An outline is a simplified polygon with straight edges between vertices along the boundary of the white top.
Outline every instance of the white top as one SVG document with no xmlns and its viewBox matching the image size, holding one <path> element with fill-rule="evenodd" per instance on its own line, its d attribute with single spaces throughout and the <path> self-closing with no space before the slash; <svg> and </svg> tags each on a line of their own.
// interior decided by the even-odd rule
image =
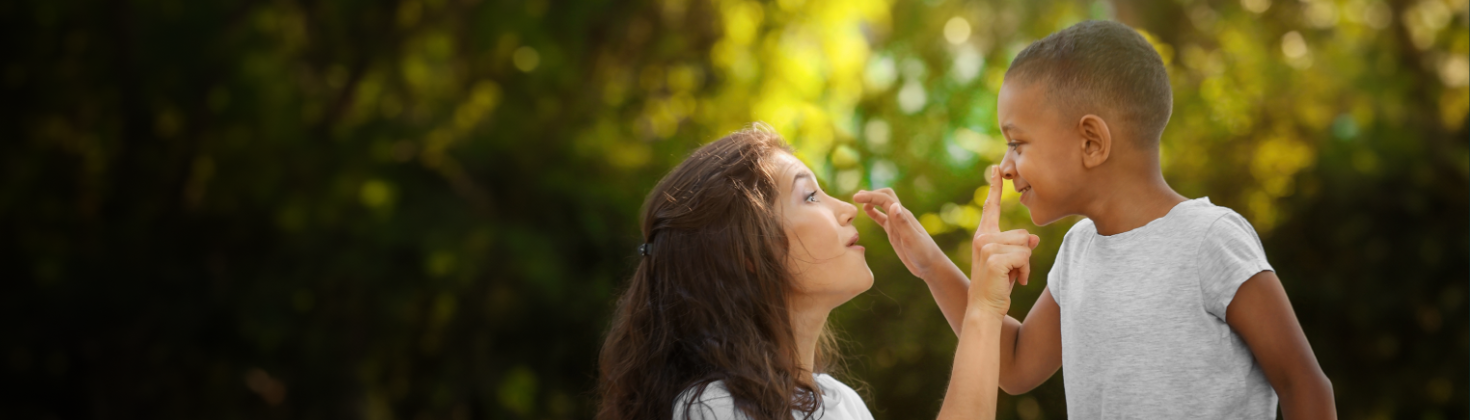
<svg viewBox="0 0 1470 420">
<path fill-rule="evenodd" d="M 697 401 L 685 411 L 687 402 L 695 388 L 690 388 L 679 395 L 674 404 L 674 418 L 686 420 L 746 420 L 750 418 L 737 409 L 733 399 L 722 381 L 715 381 L 709 384 Z M 814 379 L 822 393 L 822 406 L 812 414 L 812 419 L 833 420 L 873 420 L 872 415 L 861 398 L 854 390 L 827 374 L 815 374 Z M 805 414 L 799 411 L 793 411 L 793 418 L 798 419 L 804 418 Z"/>
<path fill-rule="evenodd" d="M 1048 278 L 1048 287 L 1059 305 L 1065 392 L 1069 417 L 1092 419 L 1176 419 L 1187 418 L 1232 419 L 1276 419 L 1277 396 L 1244 340 L 1226 323 L 1227 310 L 1238 288 L 1255 274 L 1272 269 L 1252 225 L 1237 213 L 1201 198 L 1177 204 L 1168 214 L 1133 230 L 1109 236 L 1099 235 L 1092 220 L 1081 220 L 1067 232 Z"/>
</svg>

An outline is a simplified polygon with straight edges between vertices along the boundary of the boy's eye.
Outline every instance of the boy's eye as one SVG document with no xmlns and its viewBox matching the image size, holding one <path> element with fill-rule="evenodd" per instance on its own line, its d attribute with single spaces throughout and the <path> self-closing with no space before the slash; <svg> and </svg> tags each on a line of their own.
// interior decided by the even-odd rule
<svg viewBox="0 0 1470 420">
<path fill-rule="evenodd" d="M 1018 154 L 1019 154 L 1019 150 L 1018 148 L 1020 145 L 1020 143 L 1012 142 L 1008 143 L 1007 142 L 1007 146 Z"/>
</svg>

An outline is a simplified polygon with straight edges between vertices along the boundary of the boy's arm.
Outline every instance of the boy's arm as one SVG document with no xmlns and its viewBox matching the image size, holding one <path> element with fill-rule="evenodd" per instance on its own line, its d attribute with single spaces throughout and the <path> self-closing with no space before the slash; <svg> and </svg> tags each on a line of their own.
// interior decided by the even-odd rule
<svg viewBox="0 0 1470 420">
<path fill-rule="evenodd" d="M 957 336 L 961 333 L 966 309 L 968 289 L 970 281 L 964 273 L 952 262 L 945 258 L 941 268 L 930 275 L 922 277 L 941 311 Z"/>
<path fill-rule="evenodd" d="M 860 191 L 854 195 L 854 201 L 863 205 L 864 212 L 885 230 L 896 255 L 911 273 L 925 281 L 947 321 L 958 336 L 961 332 L 965 316 L 969 279 L 942 251 L 924 229 L 915 216 L 900 203 L 895 192 L 890 187 L 873 191 Z"/>
<path fill-rule="evenodd" d="M 1011 396 L 1028 392 L 1046 381 L 1062 366 L 1059 307 L 1047 287 L 1040 295 L 1028 313 L 1024 322 L 1009 316 L 1003 318 L 1000 338 L 999 387 Z M 925 279 L 934 297 L 957 334 L 961 335 L 961 326 L 965 319 L 969 281 L 957 267 L 950 263 L 951 270 L 942 270 L 931 279 Z"/>
<path fill-rule="evenodd" d="M 896 255 L 911 273 L 925 281 L 947 321 L 956 334 L 960 334 L 964 322 L 969 279 L 940 249 L 911 212 L 904 208 L 891 188 L 884 188 L 874 191 L 860 191 L 854 195 L 854 201 L 863 205 L 865 213 L 885 230 Z"/>
<path fill-rule="evenodd" d="M 1301 328 L 1279 279 L 1273 271 L 1263 271 L 1253 276 L 1239 287 L 1226 312 L 1227 323 L 1242 337 L 1280 398 L 1282 413 L 1286 419 L 1336 419 L 1333 390 L 1330 382 L 1321 369 Z"/>
<path fill-rule="evenodd" d="M 1004 322 L 1001 339 L 1002 347 L 1001 353 L 1000 387 L 1010 395 L 1017 395 L 1031 391 L 1054 375 L 1062 363 L 1059 307 L 1047 287 L 1037 299 L 1023 323 L 1008 316 Z"/>
<path fill-rule="evenodd" d="M 875 191 L 859 191 L 853 200 L 862 204 L 866 213 L 885 230 L 896 253 L 908 269 L 926 282 L 937 304 L 957 336 L 961 336 L 966 319 L 970 280 L 938 247 L 910 211 L 903 207 L 892 189 L 886 188 Z M 1012 395 L 1028 392 L 1053 375 L 1061 365 L 1059 309 L 1048 289 L 1037 299 L 1024 323 L 1004 315 L 1000 340 L 1000 387 Z M 999 233 L 1000 204 L 1003 181 L 992 167 L 988 174 L 992 186 L 985 202 L 980 224 L 972 244 L 973 250 L 977 252 L 988 245 L 1015 245 L 1034 249 L 1039 243 L 1039 238 L 1022 229 Z M 1012 274 L 1022 284 L 1027 285 L 1030 267 L 1029 262 Z"/>
</svg>

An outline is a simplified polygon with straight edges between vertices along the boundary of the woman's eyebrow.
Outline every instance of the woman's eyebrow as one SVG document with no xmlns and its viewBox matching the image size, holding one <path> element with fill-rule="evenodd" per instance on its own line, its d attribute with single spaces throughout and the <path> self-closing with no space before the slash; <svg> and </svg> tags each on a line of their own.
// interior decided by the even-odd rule
<svg viewBox="0 0 1470 420">
<path fill-rule="evenodd" d="M 793 179 L 792 186 L 793 191 L 796 186 L 797 182 L 804 178 L 810 179 L 812 173 L 804 171 L 795 175 Z"/>
</svg>

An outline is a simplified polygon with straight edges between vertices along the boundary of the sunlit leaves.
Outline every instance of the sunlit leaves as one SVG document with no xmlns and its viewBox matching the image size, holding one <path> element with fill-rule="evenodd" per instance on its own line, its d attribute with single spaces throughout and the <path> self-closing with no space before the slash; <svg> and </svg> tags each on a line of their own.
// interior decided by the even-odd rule
<svg viewBox="0 0 1470 420">
<path fill-rule="evenodd" d="M 1463 186 L 1470 169 L 1463 132 L 1470 106 L 1470 5 L 1457 0 L 1184 0 L 1159 4 L 1098 1 L 693 0 L 601 2 L 407 0 L 391 3 L 323 1 L 301 3 L 131 2 L 123 9 L 83 2 L 21 2 L 0 16 L 17 33 L 0 80 L 10 101 L 0 212 L 8 218 L 8 307 L 17 312 L 10 372 L 49 401 L 114 406 L 121 417 L 157 409 L 203 419 L 222 413 L 332 417 L 343 409 L 370 418 L 585 418 L 596 344 L 639 241 L 637 212 L 648 187 L 694 147 L 758 120 L 775 126 L 838 198 L 856 189 L 892 187 L 959 265 L 968 266 L 966 242 L 985 193 L 982 168 L 999 160 L 1006 140 L 995 128 L 995 99 L 1010 60 L 1031 41 L 1086 18 L 1121 18 L 1143 32 L 1168 64 L 1176 107 L 1162 145 L 1164 174 L 1179 191 L 1235 208 L 1254 223 L 1267 245 L 1303 320 L 1326 367 L 1354 367 L 1336 387 L 1348 412 L 1387 418 L 1453 417 L 1463 380 L 1394 369 L 1444 370 L 1442 352 L 1463 352 L 1464 265 Z M 953 338 L 924 288 L 881 246 L 868 247 L 876 289 L 833 314 L 861 343 L 849 351 L 856 376 L 874 385 L 870 404 L 880 416 L 929 412 L 941 391 Z M 1010 189 L 1003 194 L 1003 226 L 1027 227 L 1042 236 L 1037 273 L 1048 266 L 1069 221 L 1036 228 Z M 1060 384 L 1054 382 L 1022 398 L 1003 397 L 1000 418 L 1066 415 Z M 95 390 L 110 383 L 159 393 L 110 399 Z M 859 215 L 864 241 L 882 236 Z M 1036 287 L 1018 290 L 1015 303 L 1034 300 Z"/>
</svg>

